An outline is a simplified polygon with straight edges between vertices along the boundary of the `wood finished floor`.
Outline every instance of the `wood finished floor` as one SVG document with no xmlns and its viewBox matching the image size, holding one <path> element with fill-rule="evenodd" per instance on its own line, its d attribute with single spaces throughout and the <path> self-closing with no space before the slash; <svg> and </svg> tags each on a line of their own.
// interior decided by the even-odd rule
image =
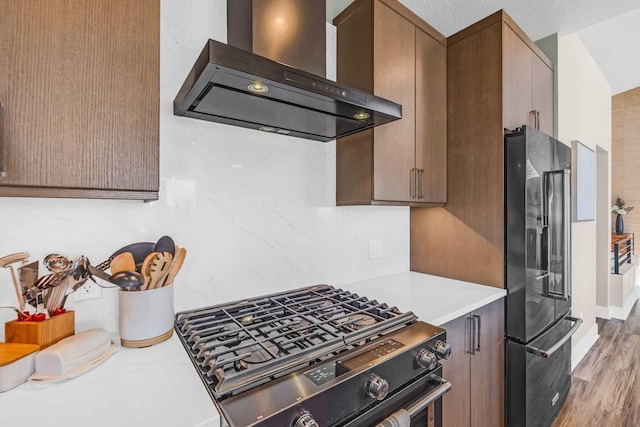
<svg viewBox="0 0 640 427">
<path fill-rule="evenodd" d="M 600 337 L 574 371 L 572 377 L 572 387 L 565 404 L 552 427 L 588 427 L 592 426 L 613 427 L 640 427 L 640 309 L 637 302 L 626 321 L 597 319 Z"/>
</svg>

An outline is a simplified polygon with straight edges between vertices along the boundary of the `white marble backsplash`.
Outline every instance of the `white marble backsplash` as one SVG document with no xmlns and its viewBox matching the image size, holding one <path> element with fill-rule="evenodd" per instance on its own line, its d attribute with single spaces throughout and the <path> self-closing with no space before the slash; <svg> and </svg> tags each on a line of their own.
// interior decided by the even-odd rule
<svg viewBox="0 0 640 427">
<path fill-rule="evenodd" d="M 152 203 L 129 201 L 0 198 L 0 255 L 22 251 L 30 251 L 32 260 L 43 258 L 47 253 L 58 252 L 73 257 L 84 253 L 95 265 L 124 245 L 139 241 L 154 241 L 164 234 L 171 235 L 178 244 L 188 249 L 188 256 L 174 288 L 176 311 L 319 283 L 340 284 L 409 270 L 409 209 L 404 207 L 335 207 L 335 143 L 326 144 L 174 116 L 172 112 L 172 101 L 208 38 L 226 41 L 226 0 L 192 0 L 187 3 L 161 0 L 160 200 Z M 67 304 L 76 310 L 77 330 L 101 326 L 112 332 L 117 329 L 116 290 L 104 290 L 102 299 Z M 0 305 L 15 305 L 16 301 L 8 269 L 0 269 Z M 368 240 L 383 240 L 383 258 L 368 260 Z M 0 311 L 0 322 L 14 318 L 10 311 Z M 330 45 L 335 42 L 335 33 L 330 33 Z M 0 342 L 5 337 L 0 329 Z M 328 75 L 336 75 L 331 68 Z"/>
</svg>

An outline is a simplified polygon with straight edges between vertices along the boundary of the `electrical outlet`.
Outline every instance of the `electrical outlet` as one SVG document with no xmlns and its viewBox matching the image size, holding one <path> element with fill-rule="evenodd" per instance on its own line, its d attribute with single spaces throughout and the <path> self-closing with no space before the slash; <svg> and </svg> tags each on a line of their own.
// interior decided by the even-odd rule
<svg viewBox="0 0 640 427">
<path fill-rule="evenodd" d="M 383 254 L 382 249 L 382 240 L 370 240 L 369 243 L 369 259 L 376 259 L 381 258 Z"/>
<path fill-rule="evenodd" d="M 88 280 L 83 286 L 76 290 L 73 294 L 73 299 L 75 302 L 84 301 L 102 298 L 102 290 L 97 284 L 92 281 Z"/>
</svg>

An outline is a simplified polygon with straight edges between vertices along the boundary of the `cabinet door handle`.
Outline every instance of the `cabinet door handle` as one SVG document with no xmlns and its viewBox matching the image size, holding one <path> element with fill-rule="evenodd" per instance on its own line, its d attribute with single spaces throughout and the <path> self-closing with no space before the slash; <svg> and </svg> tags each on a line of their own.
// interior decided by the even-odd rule
<svg viewBox="0 0 640 427">
<path fill-rule="evenodd" d="M 5 165 L 5 153 L 6 149 L 5 140 L 5 135 L 6 131 L 4 113 L 4 108 L 2 103 L 0 100 L 0 178 L 3 178 L 7 176 Z"/>
<path fill-rule="evenodd" d="M 470 354 L 475 355 L 475 345 L 474 341 L 475 337 L 475 324 L 473 316 L 469 316 L 466 320 L 467 328 L 467 332 L 465 342 L 465 346 L 467 346 L 466 352 Z"/>
<path fill-rule="evenodd" d="M 423 199 L 424 197 L 424 169 L 419 169 L 419 182 L 418 180 L 419 186 L 419 193 L 418 197 L 419 199 Z"/>
<path fill-rule="evenodd" d="M 415 176 L 415 168 L 414 168 L 410 170 L 410 197 L 411 199 L 415 198 L 414 193 L 416 181 Z"/>
<path fill-rule="evenodd" d="M 480 343 L 481 325 L 480 316 L 475 314 L 474 313 L 473 318 L 475 325 L 474 350 L 474 355 L 476 351 L 480 353 Z"/>
<path fill-rule="evenodd" d="M 531 110 L 529 113 L 529 125 L 533 127 L 534 128 L 536 128 L 536 110 Z"/>
<path fill-rule="evenodd" d="M 540 114 L 539 110 L 536 110 L 536 129 L 539 130 L 540 130 Z"/>
</svg>

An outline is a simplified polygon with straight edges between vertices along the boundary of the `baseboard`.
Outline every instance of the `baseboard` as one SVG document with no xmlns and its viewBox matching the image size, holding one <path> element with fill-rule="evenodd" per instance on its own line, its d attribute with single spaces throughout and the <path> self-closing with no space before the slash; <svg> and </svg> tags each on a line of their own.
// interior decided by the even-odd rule
<svg viewBox="0 0 640 427">
<path fill-rule="evenodd" d="M 609 309 L 611 317 L 622 320 L 626 320 L 629 314 L 638 298 L 637 294 L 634 291 L 629 297 L 627 301 L 623 307 L 610 306 Z"/>
<path fill-rule="evenodd" d="M 572 372 L 579 363 L 599 338 L 598 331 L 598 325 L 594 324 L 587 332 L 579 342 L 572 343 L 572 353 L 571 370 Z"/>
<path fill-rule="evenodd" d="M 596 317 L 609 320 L 609 319 L 613 318 L 621 320 L 626 320 L 635 303 L 638 299 L 638 294 L 640 291 L 635 291 L 637 292 L 632 292 L 628 299 L 623 307 L 613 306 L 600 306 L 596 305 L 595 309 L 595 313 Z"/>
<path fill-rule="evenodd" d="M 611 319 L 610 307 L 606 306 L 600 306 L 596 305 L 595 308 L 595 314 L 597 318 L 607 319 L 607 320 Z"/>
</svg>

